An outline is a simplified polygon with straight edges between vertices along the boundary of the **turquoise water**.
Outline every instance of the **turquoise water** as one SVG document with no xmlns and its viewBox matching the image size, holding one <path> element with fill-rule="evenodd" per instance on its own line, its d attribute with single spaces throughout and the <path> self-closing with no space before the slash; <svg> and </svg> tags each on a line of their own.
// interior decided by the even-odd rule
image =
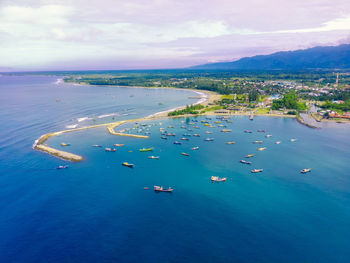
<svg viewBox="0 0 350 263">
<path fill-rule="evenodd" d="M 231 117 L 232 123 L 224 123 L 232 132 L 223 134 L 220 127 L 209 128 L 200 123 L 205 117 L 198 117 L 194 125 L 190 124 L 193 119 L 180 118 L 145 122 L 151 139 L 140 139 L 110 135 L 104 128 L 100 128 L 62 135 L 49 140 L 49 144 L 58 148 L 63 140 L 72 144 L 65 149 L 87 158 L 81 163 L 70 163 L 30 149 L 31 144 L 39 135 L 76 123 L 70 119 L 115 112 L 123 112 L 124 108 L 133 108 L 133 117 L 144 116 L 159 111 L 159 89 L 153 97 L 151 90 L 107 88 L 123 101 L 132 101 L 118 111 L 113 108 L 120 104 L 113 104 L 105 111 L 110 95 L 102 96 L 94 102 L 101 91 L 99 87 L 90 87 L 93 94 L 87 106 L 83 99 L 86 88 L 71 86 L 65 94 L 68 99 L 80 101 L 78 105 L 67 105 L 68 109 L 49 108 L 45 112 L 41 96 L 55 98 L 50 92 L 57 92 L 51 78 L 39 78 L 34 80 L 17 79 L 11 91 L 0 86 L 10 96 L 2 97 L 0 121 L 9 129 L 2 129 L 1 149 L 0 206 L 0 262 L 253 262 L 348 262 L 350 242 L 350 176 L 348 170 L 350 155 L 349 125 L 338 125 L 316 130 L 298 124 L 294 119 L 257 117 L 252 122 L 245 116 Z M 164 104 L 170 107 L 184 104 L 189 94 L 176 91 L 164 91 Z M 171 186 L 175 191 L 171 194 L 142 189 L 154 185 Z M 112 153 L 90 146 L 96 143 L 110 148 L 115 143 L 126 144 Z M 160 126 L 177 135 L 164 140 L 160 138 Z M 246 154 L 255 154 L 250 165 L 238 163 Z M 228 177 L 224 183 L 211 183 L 210 176 Z M 184 134 L 200 133 L 201 137 L 189 137 L 188 141 L 180 140 Z M 59 164 L 68 164 L 70 168 L 63 170 L 53 169 Z M 311 167 L 313 172 L 304 175 L 300 173 L 301 169 Z M 144 147 L 155 147 L 152 153 L 138 151 Z M 264 172 L 257 174 L 249 173 L 253 168 L 263 168 Z M 126 161 L 136 166 L 132 169 L 120 165 Z M 131 123 L 115 129 L 133 128 L 135 124 Z M 160 156 L 159 160 L 148 159 L 149 155 Z M 56 112 L 55 119 L 50 119 L 49 112 Z M 215 138 L 211 143 L 203 140 L 208 137 Z M 259 152 L 256 148 L 265 146 L 267 150 Z M 42 87 L 40 97 L 36 92 L 37 87 Z M 257 129 L 265 129 L 267 133 L 257 133 Z M 263 144 L 252 144 L 256 140 L 263 140 Z M 16 96 L 16 89 L 20 90 L 21 99 Z M 214 115 L 209 122 L 216 126 Z M 226 141 L 235 141 L 235 145 L 227 145 Z M 116 115 L 115 119 L 132 117 Z M 191 151 L 193 146 L 199 146 L 199 150 Z M 183 145 L 172 144 L 179 140 Z M 31 80 L 38 83 L 28 85 Z M 250 134 L 243 130 L 253 130 Z M 183 157 L 182 152 L 190 153 Z M 27 94 L 22 88 L 27 87 Z"/>
</svg>

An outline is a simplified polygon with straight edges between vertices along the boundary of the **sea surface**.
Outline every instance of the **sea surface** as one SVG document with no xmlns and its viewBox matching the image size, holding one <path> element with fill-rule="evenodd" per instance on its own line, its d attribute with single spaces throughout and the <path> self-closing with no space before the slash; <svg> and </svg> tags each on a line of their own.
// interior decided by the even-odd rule
<svg viewBox="0 0 350 263">
<path fill-rule="evenodd" d="M 269 117 L 256 117 L 251 122 L 247 116 L 230 117 L 231 123 L 213 117 L 181 118 L 147 121 L 136 124 L 131 123 L 115 128 L 135 134 L 148 134 L 150 139 L 142 139 L 110 135 L 104 127 L 65 134 L 48 140 L 48 145 L 84 156 L 85 160 L 79 163 L 71 163 L 32 149 L 33 141 L 43 134 L 72 127 L 141 117 L 197 101 L 187 98 L 196 94 L 188 91 L 85 86 L 61 83 L 56 76 L 24 76 L 0 76 L 0 252 L 0 262 L 239 262 L 350 262 L 350 126 L 346 124 L 329 125 L 321 129 L 310 129 L 289 118 Z M 156 193 L 152 190 L 154 185 L 174 188 L 173 193 Z M 211 182 L 210 176 L 227 177 L 227 182 Z M 161 128 L 176 135 L 161 139 Z M 134 164 L 134 169 L 122 166 L 123 161 Z M 302 168 L 313 168 L 310 173 L 300 174 Z M 104 147 L 117 148 L 117 152 L 105 152 Z M 139 148 L 153 148 L 153 152 L 140 152 Z M 68 169 L 56 170 L 57 165 L 68 165 Z M 240 163 L 243 159 L 253 162 L 249 165 Z M 250 171 L 256 168 L 264 171 L 254 174 Z M 59 146 L 61 142 L 71 143 L 68 147 Z M 207 121 L 215 127 L 204 126 L 203 121 Z M 253 144 L 254 140 L 262 140 L 263 144 Z M 226 133 L 220 131 L 224 128 L 233 130 Z M 265 151 L 256 151 L 260 147 L 266 147 Z M 248 154 L 255 154 L 252 158 L 244 158 Z M 152 154 L 160 159 L 148 159 Z M 122 148 L 112 144 L 125 144 Z M 103 147 L 91 147 L 96 143 Z M 190 150 L 197 145 L 199 150 Z M 204 141 L 211 137 L 214 141 Z M 231 146 L 227 141 L 235 141 Z"/>
</svg>

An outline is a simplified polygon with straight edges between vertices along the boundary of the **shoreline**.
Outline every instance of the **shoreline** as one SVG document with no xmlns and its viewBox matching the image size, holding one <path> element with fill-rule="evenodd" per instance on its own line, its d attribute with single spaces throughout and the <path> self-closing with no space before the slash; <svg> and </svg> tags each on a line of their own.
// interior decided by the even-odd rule
<svg viewBox="0 0 350 263">
<path fill-rule="evenodd" d="M 113 122 L 82 127 L 76 128 L 63 130 L 55 132 L 48 133 L 41 136 L 35 141 L 32 147 L 34 149 L 68 161 L 77 162 L 83 161 L 84 157 L 76 154 L 54 148 L 47 145 L 45 143 L 49 138 L 70 132 L 74 132 L 79 131 L 101 127 L 106 127 L 107 130 L 111 135 L 124 136 L 147 139 L 149 138 L 149 136 L 130 134 L 115 132 L 115 128 L 123 124 L 132 122 L 136 122 L 160 119 L 188 117 L 201 116 L 201 115 L 208 116 L 222 115 L 231 116 L 248 116 L 252 113 L 248 111 L 246 112 L 219 113 L 211 112 L 206 112 L 203 114 L 194 115 L 190 115 L 168 116 L 168 113 L 172 111 L 184 108 L 186 106 L 180 106 L 175 108 L 160 112 L 149 115 L 145 117 Z M 196 105 L 201 104 L 205 106 L 213 102 L 218 99 L 221 95 L 215 92 L 202 90 L 184 89 L 175 88 L 167 87 L 172 89 L 192 91 L 200 95 L 200 99 L 192 105 Z M 258 113 L 253 116 L 279 117 L 296 118 L 296 115 L 268 114 L 260 114 Z M 135 88 L 150 88 L 163 89 L 158 87 L 132 87 Z"/>
</svg>

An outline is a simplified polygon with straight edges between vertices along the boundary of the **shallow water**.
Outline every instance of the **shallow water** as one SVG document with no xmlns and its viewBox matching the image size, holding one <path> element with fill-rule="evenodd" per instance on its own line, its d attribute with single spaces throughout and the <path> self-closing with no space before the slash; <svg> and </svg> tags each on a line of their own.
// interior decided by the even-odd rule
<svg viewBox="0 0 350 263">
<path fill-rule="evenodd" d="M 71 118 L 106 114 L 131 107 L 135 113 L 132 117 L 144 116 L 158 111 L 159 92 L 168 108 L 183 104 L 189 94 L 181 91 L 155 91 L 138 89 L 108 89 L 123 101 L 131 100 L 118 110 L 103 100 L 105 93 L 95 102 L 101 87 L 91 87 L 96 94 L 85 100 L 86 87 L 73 86 L 59 96 L 62 102 L 76 96 L 75 106 L 68 103 L 64 109 L 48 107 L 56 102 L 55 86 L 50 86 L 54 79 L 38 77 L 27 91 L 22 89 L 28 81 L 21 78 L 15 87 L 22 91 L 6 100 L 2 95 L 0 120 L 8 129 L 1 129 L 1 157 L 2 175 L 0 179 L 0 261 L 6 262 L 156 262 L 161 260 L 165 262 L 348 262 L 350 242 L 350 176 L 348 170 L 350 155 L 349 126 L 343 125 L 316 130 L 298 124 L 294 119 L 266 117 L 255 117 L 253 122 L 246 116 L 231 117 L 232 123 L 224 123 L 232 132 L 223 134 L 220 127 L 212 128 L 205 127 L 199 122 L 205 118 L 200 116 L 194 126 L 191 119 L 180 118 L 143 122 L 149 126 L 150 139 L 139 139 L 109 135 L 104 127 L 64 135 L 48 140 L 49 144 L 58 148 L 63 140 L 72 144 L 65 149 L 86 157 L 82 163 L 69 163 L 31 149 L 31 143 L 41 134 L 63 128 L 71 123 Z M 109 148 L 115 143 L 126 144 L 112 153 L 90 146 L 95 143 Z M 171 194 L 153 192 L 153 185 L 171 186 L 176 190 Z M 160 138 L 160 126 L 177 135 L 164 140 Z M 238 163 L 246 154 L 254 154 L 251 166 Z M 213 183 L 209 180 L 212 175 L 229 178 L 225 183 Z M 183 134 L 199 133 L 201 137 L 188 137 L 189 141 L 181 141 Z M 138 152 L 143 147 L 154 147 L 153 153 Z M 55 170 L 56 165 L 68 163 L 69 169 Z M 311 167 L 313 172 L 302 175 L 300 169 Z M 124 161 L 135 164 L 133 169 L 121 166 Z M 263 168 L 263 173 L 251 174 L 250 169 Z M 115 129 L 133 128 L 135 124 L 131 123 Z M 148 159 L 149 155 L 160 156 L 159 160 Z M 256 148 L 265 146 L 267 150 L 259 152 Z M 212 142 L 203 141 L 207 137 L 215 138 Z M 266 129 L 266 133 L 257 133 L 257 129 Z M 263 140 L 263 144 L 252 144 L 256 140 Z M 235 141 L 235 145 L 227 145 L 226 141 Z M 211 123 L 216 126 L 216 118 L 212 117 Z M 193 146 L 199 146 L 199 150 L 191 151 Z M 182 145 L 172 144 L 175 140 L 180 141 Z M 41 99 L 51 97 L 50 103 Z M 252 130 L 251 134 L 242 132 L 247 129 Z M 265 138 L 265 134 L 271 134 L 272 138 Z M 17 97 L 26 93 L 25 99 Z M 42 94 L 36 94 L 39 86 Z M 133 104 L 137 97 L 143 98 Z M 56 116 L 52 120 L 50 112 Z M 182 152 L 190 153 L 183 157 Z"/>
</svg>

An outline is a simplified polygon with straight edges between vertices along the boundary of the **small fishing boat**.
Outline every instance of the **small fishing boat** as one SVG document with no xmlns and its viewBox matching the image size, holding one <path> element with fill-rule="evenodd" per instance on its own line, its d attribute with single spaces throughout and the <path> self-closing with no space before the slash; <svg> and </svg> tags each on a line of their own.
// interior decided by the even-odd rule
<svg viewBox="0 0 350 263">
<path fill-rule="evenodd" d="M 173 190 L 173 188 L 169 187 L 166 189 L 161 186 L 154 186 L 154 191 L 157 192 L 167 192 L 171 193 Z"/>
<path fill-rule="evenodd" d="M 181 140 L 183 140 L 188 141 L 189 139 L 185 137 L 181 138 Z"/>
<path fill-rule="evenodd" d="M 300 172 L 305 174 L 306 173 L 311 172 L 311 168 L 304 168 L 306 169 L 302 169 Z"/>
<path fill-rule="evenodd" d="M 123 147 L 125 145 L 123 144 L 114 144 L 114 146 L 119 147 Z"/>
<path fill-rule="evenodd" d="M 226 132 L 231 132 L 233 130 L 229 129 L 222 129 L 221 132 L 228 133 Z"/>
<path fill-rule="evenodd" d="M 105 151 L 108 152 L 116 152 L 116 149 L 115 148 L 111 149 L 113 148 L 107 148 L 109 147 L 105 148 Z"/>
<path fill-rule="evenodd" d="M 183 143 L 176 141 L 172 144 L 180 145 Z"/>
<path fill-rule="evenodd" d="M 216 182 L 222 182 L 227 180 L 227 178 L 225 177 L 211 176 L 211 181 Z"/>
<path fill-rule="evenodd" d="M 262 144 L 264 142 L 262 141 L 255 141 L 252 143 L 257 144 Z"/>
<path fill-rule="evenodd" d="M 194 137 L 200 137 L 200 134 L 193 134 Z"/>
<path fill-rule="evenodd" d="M 63 142 L 62 141 L 61 146 L 70 146 L 70 143 L 65 143 Z"/>
<path fill-rule="evenodd" d="M 255 169 L 251 170 L 251 173 L 258 173 L 263 171 L 263 169 Z"/>
<path fill-rule="evenodd" d="M 175 136 L 177 134 L 173 133 L 167 133 L 166 136 Z"/>
<path fill-rule="evenodd" d="M 251 162 L 244 160 L 240 160 L 240 163 L 247 164 L 251 164 Z"/>
<path fill-rule="evenodd" d="M 257 149 L 258 151 L 262 151 L 266 150 L 266 147 L 262 147 Z"/>
<path fill-rule="evenodd" d="M 138 151 L 142 152 L 148 152 L 153 151 L 153 148 L 143 148 Z"/>
<path fill-rule="evenodd" d="M 257 130 L 257 132 L 261 132 L 265 133 L 267 131 L 263 130 Z"/>
<path fill-rule="evenodd" d="M 100 145 L 94 144 L 96 145 L 92 145 L 92 147 L 102 147 L 102 145 Z"/>
<path fill-rule="evenodd" d="M 254 154 L 249 154 L 244 157 L 246 158 L 250 158 L 254 156 Z"/>
<path fill-rule="evenodd" d="M 280 144 L 282 142 L 280 141 L 276 141 L 275 144 Z"/>
<path fill-rule="evenodd" d="M 245 130 L 244 133 L 251 133 L 253 132 L 249 130 Z"/>
<path fill-rule="evenodd" d="M 214 138 L 207 138 L 203 141 L 214 141 Z"/>
<path fill-rule="evenodd" d="M 271 136 L 273 135 L 269 134 L 264 137 L 268 138 L 273 137 Z"/>
<path fill-rule="evenodd" d="M 135 165 L 127 162 L 123 162 L 122 165 L 127 167 L 131 168 L 135 167 L 133 166 Z"/>
<path fill-rule="evenodd" d="M 161 136 L 161 139 L 169 139 L 167 137 L 163 136 Z"/>
<path fill-rule="evenodd" d="M 56 167 L 56 169 L 67 169 L 68 167 L 68 165 L 63 165 L 65 166 L 61 165 L 58 165 L 60 166 Z"/>
<path fill-rule="evenodd" d="M 226 142 L 226 144 L 231 145 L 236 143 L 233 141 L 228 141 L 230 142 Z"/>
<path fill-rule="evenodd" d="M 152 159 L 159 159 L 159 156 L 150 156 L 147 158 Z"/>
<path fill-rule="evenodd" d="M 291 142 L 294 142 L 298 139 L 296 139 L 292 138 L 294 139 L 290 139 Z"/>
<path fill-rule="evenodd" d="M 181 155 L 187 156 L 191 156 L 187 153 L 183 153 L 185 152 L 181 153 Z"/>
<path fill-rule="evenodd" d="M 197 146 L 192 148 L 190 149 L 192 150 L 198 150 L 200 148 Z"/>
</svg>

